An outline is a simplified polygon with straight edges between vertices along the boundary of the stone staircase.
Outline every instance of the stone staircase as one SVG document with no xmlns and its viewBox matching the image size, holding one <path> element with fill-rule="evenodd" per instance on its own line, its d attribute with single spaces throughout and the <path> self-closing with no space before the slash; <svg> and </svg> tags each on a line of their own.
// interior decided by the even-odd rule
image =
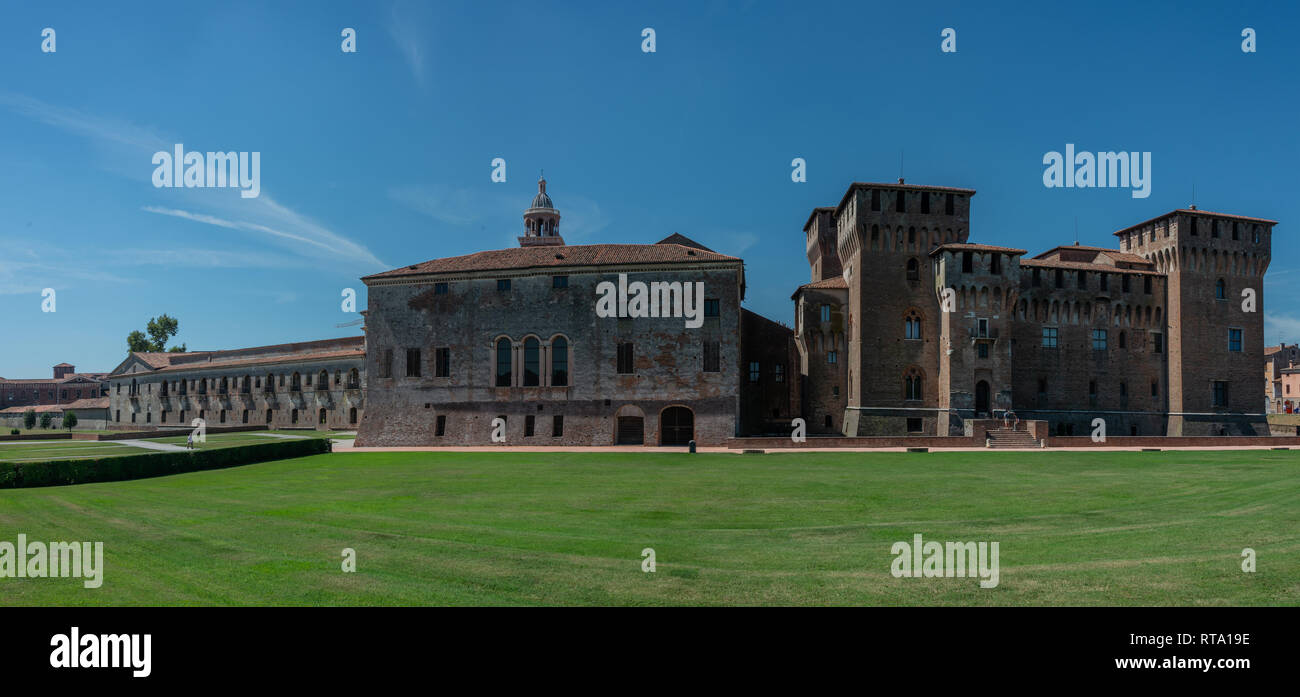
<svg viewBox="0 0 1300 697">
<path fill-rule="evenodd" d="M 1036 449 L 1040 447 L 1039 443 L 1027 431 L 1001 428 L 989 431 L 988 447 L 995 449 L 1024 449 L 1031 448 Z"/>
</svg>

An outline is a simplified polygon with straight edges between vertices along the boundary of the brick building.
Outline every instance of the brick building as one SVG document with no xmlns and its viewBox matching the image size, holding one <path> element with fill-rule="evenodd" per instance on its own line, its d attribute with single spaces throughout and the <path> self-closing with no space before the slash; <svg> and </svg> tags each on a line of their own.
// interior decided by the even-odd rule
<svg viewBox="0 0 1300 697">
<path fill-rule="evenodd" d="M 359 425 L 365 406 L 364 336 L 230 350 L 175 353 L 133 352 L 109 375 L 109 427 L 136 430 L 190 425 L 195 418 L 203 418 L 208 426 L 263 425 L 272 428 L 352 429 Z"/>
<path fill-rule="evenodd" d="M 792 418 L 789 373 L 794 341 L 790 330 L 741 309 L 746 284 L 742 259 L 713 251 L 677 233 L 655 244 L 566 245 L 559 231 L 560 216 L 540 180 L 537 194 L 524 213 L 524 232 L 519 247 L 427 261 L 363 278 L 368 288 L 367 333 L 368 418 L 361 424 L 356 445 L 487 445 L 493 442 L 494 420 L 502 419 L 506 444 L 567 445 L 643 444 L 647 445 L 718 444 L 746 429 L 763 430 L 768 422 Z M 603 292 L 618 289 L 618 316 L 602 316 L 598 304 Z M 634 298 L 648 289 L 649 311 Z M 700 314 L 699 326 L 689 326 L 684 316 Z M 702 298 L 689 292 L 702 283 Z"/>
<path fill-rule="evenodd" d="M 10 408 L 43 405 L 63 405 L 77 400 L 98 398 L 107 394 L 107 373 L 77 373 L 73 364 L 62 363 L 53 367 L 52 378 L 24 379 L 10 379 L 0 378 L 0 410 Z"/>
<path fill-rule="evenodd" d="M 1266 362 L 1265 366 L 1266 408 L 1269 413 L 1285 413 L 1288 400 L 1293 411 L 1300 402 L 1300 391 L 1296 391 L 1296 386 L 1290 384 L 1284 385 L 1282 370 L 1300 366 L 1300 346 L 1281 343 L 1280 345 L 1265 347 L 1264 352 Z"/>
<path fill-rule="evenodd" d="M 849 435 L 963 435 L 968 420 L 1013 411 L 1020 418 L 1048 421 L 1052 433 L 1087 435 L 1098 417 L 1113 435 L 1266 435 L 1268 430 L 1258 397 L 1264 365 L 1262 277 L 1268 265 L 1274 221 L 1183 208 L 1116 232 L 1120 249 L 1065 245 L 1025 259 L 1026 250 L 969 243 L 971 189 L 907 185 L 900 179 L 897 184 L 852 183 L 836 208 L 815 208 L 804 229 L 812 280 L 794 293 L 804 415 L 811 427 Z"/>
</svg>

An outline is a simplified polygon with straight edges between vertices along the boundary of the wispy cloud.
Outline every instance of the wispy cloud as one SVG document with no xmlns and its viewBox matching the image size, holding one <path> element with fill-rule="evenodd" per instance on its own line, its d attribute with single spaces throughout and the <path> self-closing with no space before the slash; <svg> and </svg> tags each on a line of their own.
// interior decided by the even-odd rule
<svg viewBox="0 0 1300 697">
<path fill-rule="evenodd" d="M 257 233 L 296 255 L 319 262 L 326 261 L 351 273 L 378 271 L 389 267 L 365 247 L 277 201 L 263 188 L 262 194 L 256 199 L 231 198 L 226 190 L 200 189 L 167 189 L 167 193 L 217 209 L 219 215 L 161 206 L 143 206 L 145 211 L 235 230 Z M 124 151 L 115 161 L 140 163 L 128 169 L 118 168 L 117 172 L 130 178 L 148 181 L 154 168 L 150 161 L 154 152 L 171 149 L 178 140 L 158 135 L 152 130 L 128 122 L 98 116 L 46 103 L 32 97 L 0 92 L 0 107 L 47 125 L 87 138 L 93 143 L 111 150 Z"/>
<path fill-rule="evenodd" d="M 448 226 L 463 228 L 475 228 L 490 235 L 502 237 L 504 247 L 516 246 L 515 238 L 523 233 L 522 211 L 526 209 L 536 191 L 506 184 L 486 184 L 481 188 L 451 187 L 438 185 L 408 186 L 389 190 L 390 199 Z M 581 243 L 593 238 L 612 222 L 596 202 L 580 194 L 566 192 L 555 202 L 561 213 L 560 233 L 567 243 Z"/>
<path fill-rule="evenodd" d="M 1300 317 L 1274 313 L 1265 313 L 1265 343 L 1270 345 L 1285 341 L 1295 344 L 1300 338 Z"/>
<path fill-rule="evenodd" d="M 66 263 L 67 257 L 60 255 L 60 262 L 50 263 L 38 261 L 20 261 L 0 257 L 0 295 L 18 295 L 29 294 L 33 295 L 33 302 L 39 302 L 39 295 L 44 288 L 53 288 L 57 291 L 75 287 L 84 282 L 103 283 L 130 283 L 131 279 L 96 270 L 80 268 L 75 264 Z"/>
<path fill-rule="evenodd" d="M 426 75 L 425 39 L 420 32 L 419 27 L 427 25 L 430 21 L 418 20 L 411 15 L 415 13 L 423 13 L 428 7 L 402 2 L 396 2 L 391 6 L 386 28 L 408 66 L 417 84 L 422 88 L 427 86 Z"/>
</svg>

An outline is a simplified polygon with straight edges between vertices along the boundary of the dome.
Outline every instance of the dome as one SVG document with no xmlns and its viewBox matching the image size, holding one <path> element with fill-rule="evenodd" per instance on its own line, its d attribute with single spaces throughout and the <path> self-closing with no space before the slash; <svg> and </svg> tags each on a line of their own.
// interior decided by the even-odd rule
<svg viewBox="0 0 1300 697">
<path fill-rule="evenodd" d="M 554 209 L 552 201 L 546 192 L 546 181 L 544 177 L 538 179 L 538 192 L 533 199 L 531 203 L 530 208 Z"/>
</svg>

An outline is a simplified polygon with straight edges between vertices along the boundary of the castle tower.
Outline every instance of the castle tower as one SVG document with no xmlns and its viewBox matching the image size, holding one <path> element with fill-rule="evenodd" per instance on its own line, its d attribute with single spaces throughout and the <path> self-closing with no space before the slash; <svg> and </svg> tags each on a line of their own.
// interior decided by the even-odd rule
<svg viewBox="0 0 1300 697">
<path fill-rule="evenodd" d="M 1169 406 L 1167 436 L 1226 435 L 1268 435 L 1267 423 L 1259 403 L 1265 364 L 1263 326 L 1263 277 L 1271 257 L 1271 231 L 1277 221 L 1201 211 L 1191 206 L 1113 233 L 1120 239 L 1121 250 L 1144 257 L 1168 276 L 1168 306 L 1167 310 Z"/>
<path fill-rule="evenodd" d="M 522 247 L 538 246 L 561 246 L 565 244 L 558 231 L 560 212 L 554 208 L 551 200 L 546 191 L 546 181 L 544 177 L 538 179 L 538 192 L 523 215 L 525 226 L 525 236 L 517 238 Z"/>
<path fill-rule="evenodd" d="M 811 268 L 811 282 L 816 283 L 842 275 L 842 268 L 838 255 L 836 230 L 833 216 L 835 209 L 830 207 L 819 207 L 813 211 L 804 227 L 807 257 Z"/>
<path fill-rule="evenodd" d="M 837 225 L 838 256 L 848 285 L 847 352 L 847 402 L 842 431 L 847 435 L 949 434 L 948 416 L 939 409 L 939 348 L 941 312 L 934 284 L 935 275 L 929 252 L 944 244 L 965 242 L 969 233 L 969 201 L 975 192 L 969 189 L 908 185 L 901 178 L 897 184 L 852 183 L 832 215 Z"/>
</svg>

